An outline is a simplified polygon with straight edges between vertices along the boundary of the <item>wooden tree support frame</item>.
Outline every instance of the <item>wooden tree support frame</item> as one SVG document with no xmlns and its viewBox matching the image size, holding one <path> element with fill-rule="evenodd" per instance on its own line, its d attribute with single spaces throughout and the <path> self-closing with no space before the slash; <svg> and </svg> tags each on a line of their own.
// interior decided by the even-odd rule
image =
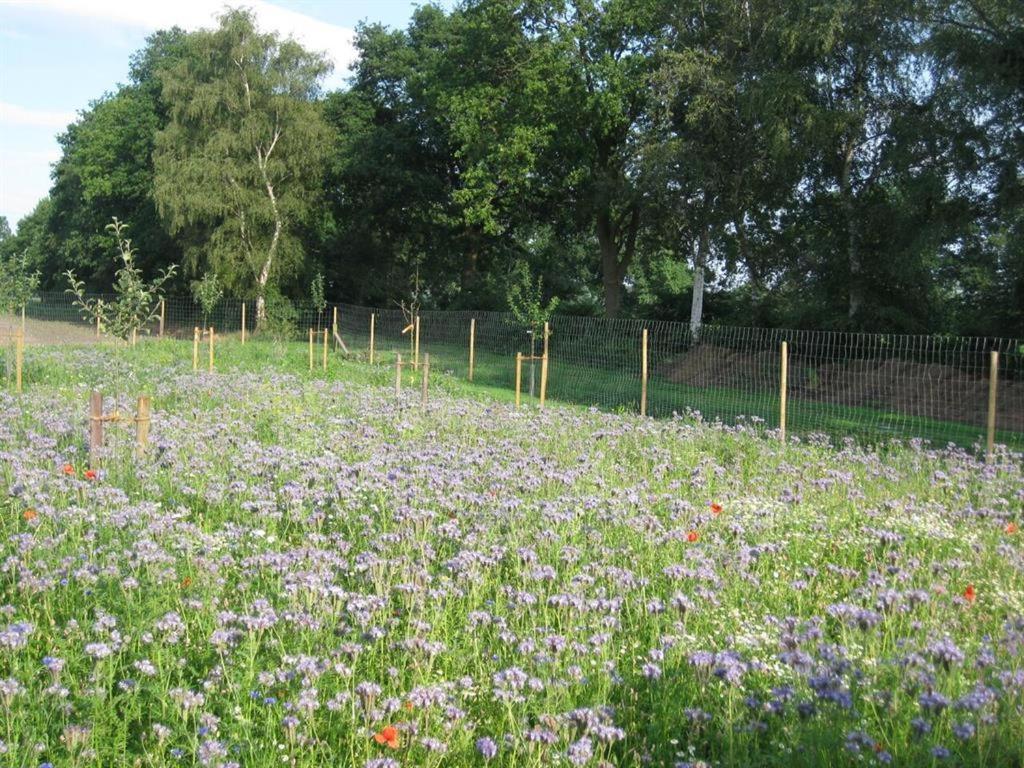
<svg viewBox="0 0 1024 768">
<path fill-rule="evenodd" d="M 395 369 L 395 392 L 396 396 L 400 396 L 402 387 L 402 370 L 410 368 L 420 373 L 421 395 L 421 402 L 424 408 L 427 402 L 429 385 L 428 381 L 429 377 L 429 353 L 424 356 L 423 364 L 417 369 L 414 361 L 403 360 L 401 354 L 396 354 Z"/>
<path fill-rule="evenodd" d="M 138 397 L 136 416 L 124 416 L 116 411 L 108 414 L 103 414 L 103 395 L 95 389 L 90 395 L 89 416 L 90 427 L 89 454 L 89 465 L 92 470 L 99 469 L 104 441 L 104 423 L 134 422 L 135 428 L 135 452 L 137 457 L 143 456 L 148 446 L 151 417 L 151 401 L 149 396 L 143 395 Z"/>
<path fill-rule="evenodd" d="M 515 387 L 515 404 L 518 408 L 521 404 L 522 374 L 522 366 L 524 362 L 539 361 L 542 367 L 541 374 L 540 399 L 541 408 L 543 407 L 546 400 L 547 373 L 548 359 L 547 355 L 524 355 L 518 352 L 516 356 Z"/>
<path fill-rule="evenodd" d="M 788 394 L 788 365 L 789 361 L 788 342 L 784 341 L 781 344 L 780 367 L 780 392 L 779 417 L 780 441 L 785 445 L 787 434 L 787 416 Z"/>
<path fill-rule="evenodd" d="M 475 352 L 475 338 L 476 322 L 475 318 L 471 318 L 470 322 L 469 343 L 469 356 L 468 377 L 468 381 L 472 382 L 474 374 Z"/>
<path fill-rule="evenodd" d="M 198 372 L 199 364 L 199 348 L 201 340 L 205 336 L 208 340 L 208 372 L 214 372 L 215 366 L 215 359 L 214 340 L 215 334 L 213 326 L 207 329 L 201 329 L 198 327 L 194 327 L 193 340 L 193 373 Z"/>
<path fill-rule="evenodd" d="M 988 402 L 986 426 L 986 459 L 990 464 L 994 458 L 997 410 L 997 397 L 999 370 L 999 351 L 991 351 L 990 356 L 990 368 Z"/>
<path fill-rule="evenodd" d="M 523 362 L 541 361 L 541 377 L 539 398 L 540 408 L 543 409 L 545 405 L 549 365 L 549 343 L 550 331 L 549 324 L 545 322 L 543 332 L 543 353 L 539 355 L 524 355 L 517 352 L 516 359 L 515 384 L 515 404 L 517 408 L 521 405 L 522 371 Z"/>
<path fill-rule="evenodd" d="M 369 355 L 368 357 L 370 366 L 374 364 L 374 358 L 375 350 L 374 346 L 375 338 L 375 313 L 371 313 L 370 317 L 369 338 Z"/>
<path fill-rule="evenodd" d="M 0 339 L 13 339 L 15 348 L 15 391 L 20 394 L 23 390 L 23 376 L 24 358 L 25 334 L 23 329 L 12 332 L 5 332 L 0 335 Z"/>
<path fill-rule="evenodd" d="M 647 416 L 648 377 L 648 329 L 644 328 L 642 331 L 641 354 L 641 387 L 640 416 Z"/>
<path fill-rule="evenodd" d="M 332 327 L 331 331 L 336 349 L 340 347 L 343 352 L 347 355 L 349 354 L 349 350 L 345 342 L 340 334 L 338 320 L 338 309 L 335 305 L 333 309 L 332 318 Z"/>
</svg>

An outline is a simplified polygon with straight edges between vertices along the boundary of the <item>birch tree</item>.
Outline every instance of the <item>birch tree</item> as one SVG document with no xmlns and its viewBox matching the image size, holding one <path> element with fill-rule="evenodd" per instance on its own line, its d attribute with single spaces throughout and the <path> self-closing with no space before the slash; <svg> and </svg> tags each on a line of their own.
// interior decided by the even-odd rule
<svg viewBox="0 0 1024 768">
<path fill-rule="evenodd" d="M 169 124 L 158 134 L 155 155 L 155 195 L 160 213 L 171 232 L 189 242 L 188 255 L 194 267 L 205 261 L 205 268 L 217 271 L 234 294 L 255 291 L 257 323 L 266 317 L 266 296 L 301 260 L 302 252 L 297 230 L 316 208 L 328 135 L 317 100 L 321 80 L 331 68 L 324 55 L 307 51 L 294 41 L 258 30 L 250 11 L 228 10 L 215 30 L 202 30 L 190 36 L 188 54 L 162 74 L 163 97 L 170 110 Z"/>
</svg>

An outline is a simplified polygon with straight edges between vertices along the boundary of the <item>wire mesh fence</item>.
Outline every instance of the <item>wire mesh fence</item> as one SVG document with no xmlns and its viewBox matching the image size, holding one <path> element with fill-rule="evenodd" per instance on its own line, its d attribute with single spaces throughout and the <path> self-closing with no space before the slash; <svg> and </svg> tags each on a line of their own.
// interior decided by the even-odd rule
<svg viewBox="0 0 1024 768">
<path fill-rule="evenodd" d="M 791 434 L 828 436 L 832 440 L 922 439 L 971 447 L 985 442 L 993 403 L 996 441 L 1024 449 L 1024 341 L 1015 339 L 921 336 L 705 326 L 695 335 L 685 323 L 554 316 L 549 327 L 547 398 L 610 410 L 639 412 L 642 391 L 646 391 L 645 413 L 655 417 L 686 415 L 729 424 L 746 423 L 773 429 L 780 427 L 781 350 L 784 340 L 788 346 L 787 427 Z M 279 330 L 296 341 L 306 341 L 310 328 L 337 336 L 349 351 L 368 361 L 371 345 L 375 364 L 393 364 L 398 353 L 411 362 L 429 352 L 432 368 L 489 387 L 512 389 L 515 383 L 515 355 L 523 352 L 522 388 L 524 398 L 539 396 L 541 357 L 545 342 L 541 329 L 526 329 L 505 312 L 408 311 L 332 304 L 326 307 L 298 306 Z M 67 294 L 41 294 L 26 306 L 25 317 L 0 315 L 0 346 L 4 351 L 4 376 L 9 377 L 12 332 L 23 325 L 25 344 L 89 343 L 103 337 L 103 330 L 85 319 Z M 254 332 L 255 302 L 224 298 L 209 314 L 189 298 L 167 297 L 156 318 L 139 334 L 191 340 L 195 328 L 214 327 L 220 338 Z M 647 386 L 643 381 L 643 337 L 646 329 Z M 995 399 L 991 389 L 993 353 L 997 353 Z"/>
</svg>

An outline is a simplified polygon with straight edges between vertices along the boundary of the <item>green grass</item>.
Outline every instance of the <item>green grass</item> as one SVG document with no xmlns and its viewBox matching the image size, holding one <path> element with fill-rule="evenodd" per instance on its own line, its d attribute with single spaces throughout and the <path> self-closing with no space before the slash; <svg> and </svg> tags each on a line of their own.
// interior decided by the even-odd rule
<svg viewBox="0 0 1024 768">
<path fill-rule="evenodd" d="M 1000 452 L 988 467 L 969 455 L 891 447 L 885 453 L 765 440 L 757 428 L 732 429 L 590 412 L 580 404 L 510 409 L 511 391 L 468 383 L 435 364 L 429 408 L 421 410 L 413 372 L 407 372 L 403 397 L 393 396 L 394 367 L 331 357 L 327 371 L 308 369 L 306 345 L 223 342 L 214 375 L 192 373 L 190 344 L 167 341 L 127 347 L 32 348 L 24 396 L 0 395 L 0 684 L 0 763 L 22 766 L 334 766 L 484 766 L 494 768 L 565 766 L 583 741 L 594 751 L 586 766 L 804 766 L 930 765 L 1015 766 L 1024 761 L 1020 643 L 1024 641 L 1023 541 L 1006 526 L 1024 523 L 1024 475 L 1014 455 Z M 146 457 L 134 458 L 131 424 L 111 424 L 100 476 L 86 480 L 86 398 L 93 387 L 107 395 L 107 408 L 130 414 L 137 394 L 154 396 L 153 438 Z M 956 705 L 979 686 L 990 693 L 977 711 Z M 939 712 L 927 711 L 921 696 L 939 693 L 951 702 Z M 399 730 L 395 750 L 372 738 L 390 724 Z M 935 654 L 945 637 L 962 656 L 943 663 Z M 493 738 L 499 754 L 488 762 L 475 744 Z M 938 746 L 952 753 L 946 764 L 931 755 Z M 917 717 L 931 730 L 914 737 Z"/>
</svg>

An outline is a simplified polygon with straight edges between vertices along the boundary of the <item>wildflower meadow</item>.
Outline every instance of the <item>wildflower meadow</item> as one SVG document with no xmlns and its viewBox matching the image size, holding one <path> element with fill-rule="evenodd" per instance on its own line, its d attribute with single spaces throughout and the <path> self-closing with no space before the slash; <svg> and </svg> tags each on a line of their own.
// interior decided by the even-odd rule
<svg viewBox="0 0 1024 768">
<path fill-rule="evenodd" d="M 915 443 L 866 447 L 804 435 L 782 444 L 762 426 L 705 424 L 696 413 L 658 421 L 561 405 L 514 407 L 503 397 L 436 375 L 426 409 L 413 385 L 395 397 L 390 369 L 332 360 L 328 373 L 305 371 L 302 345 L 260 358 L 227 341 L 219 372 L 193 374 L 184 343 L 152 341 L 135 348 L 32 348 L 25 395 L 0 394 L 0 766 L 353 766 L 361 768 L 468 766 L 1021 766 L 1024 759 L 1024 472 L 1020 455 L 999 448 L 990 463 L 974 451 Z M 100 467 L 88 467 L 87 398 L 93 387 L 106 393 L 105 411 L 131 413 L 134 397 L 146 391 L 154 402 L 149 450 L 136 458 L 130 429 L 113 423 Z"/>
</svg>

